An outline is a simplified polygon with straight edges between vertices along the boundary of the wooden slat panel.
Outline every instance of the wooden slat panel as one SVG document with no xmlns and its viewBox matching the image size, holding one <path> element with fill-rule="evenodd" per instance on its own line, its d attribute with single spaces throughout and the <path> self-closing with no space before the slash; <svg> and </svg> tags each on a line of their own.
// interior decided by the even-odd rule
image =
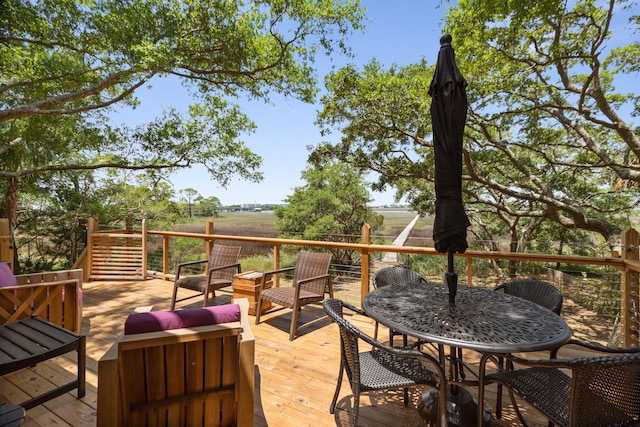
<svg viewBox="0 0 640 427">
<path fill-rule="evenodd" d="M 203 372 L 204 368 L 203 349 L 203 341 L 188 342 L 185 347 L 186 349 L 185 353 L 186 361 L 185 365 L 186 389 L 187 392 L 195 393 L 203 391 Z M 186 415 L 187 425 L 199 425 L 204 414 L 202 400 L 196 400 L 187 402 L 187 411 Z"/>
<path fill-rule="evenodd" d="M 185 371 L 182 369 L 170 369 L 167 373 L 167 396 L 169 398 L 183 395 L 185 391 Z M 184 355 L 184 345 L 180 343 L 165 346 L 165 353 L 167 366 L 172 367 L 176 367 L 185 366 Z M 167 413 L 167 425 L 172 426 L 176 426 L 185 419 L 185 406 L 184 402 L 178 402 L 168 406 Z"/>
<path fill-rule="evenodd" d="M 239 381 L 238 363 L 239 359 L 239 337 L 225 337 L 223 340 L 223 353 L 222 358 L 224 362 L 220 364 L 222 371 L 221 385 L 226 386 L 237 385 Z M 222 425 L 231 425 L 237 418 L 237 406 L 235 402 L 237 398 L 237 389 L 235 393 L 222 396 Z"/>
<path fill-rule="evenodd" d="M 121 394 L 123 397 L 123 418 L 128 420 L 127 425 L 132 426 L 145 426 L 145 416 L 143 411 L 134 411 L 130 410 L 129 406 L 137 403 L 145 403 L 145 372 L 144 349 L 136 349 L 134 350 L 121 351 L 119 359 L 120 361 L 119 371 L 120 369 L 120 383 L 122 387 Z"/>
<path fill-rule="evenodd" d="M 82 308 L 79 299 L 79 293 L 82 287 L 82 269 L 69 271 L 23 275 L 16 276 L 20 285 L 0 289 L 0 324 L 10 323 L 30 316 L 34 314 L 53 323 L 75 332 L 79 332 L 82 312 Z M 52 282 L 42 282 L 42 280 L 52 280 Z"/>
<path fill-rule="evenodd" d="M 48 308 L 48 316 L 44 317 L 53 323 L 59 325 L 63 325 L 63 303 L 62 292 L 64 288 L 62 284 L 58 286 L 53 286 L 49 287 L 49 293 L 48 297 L 49 301 Z"/>
<path fill-rule="evenodd" d="M 169 371 L 176 368 L 171 366 L 165 366 L 164 359 L 164 349 L 161 345 L 156 347 L 150 347 L 145 350 L 146 357 L 145 362 L 146 391 L 147 397 L 146 401 L 155 401 L 162 400 L 166 398 L 164 379 Z M 157 407 L 151 409 L 148 414 L 148 425 L 153 426 L 167 425 L 165 420 L 164 407 Z"/>
<path fill-rule="evenodd" d="M 206 362 L 203 368 L 204 384 L 204 388 L 209 390 L 219 388 L 222 384 L 222 380 L 221 367 L 223 370 L 223 338 L 218 339 L 210 339 L 205 342 L 204 351 L 204 355 Z M 211 424 L 211 426 L 220 426 L 221 397 L 215 396 L 210 396 L 205 399 L 204 405 L 205 417 Z"/>
</svg>

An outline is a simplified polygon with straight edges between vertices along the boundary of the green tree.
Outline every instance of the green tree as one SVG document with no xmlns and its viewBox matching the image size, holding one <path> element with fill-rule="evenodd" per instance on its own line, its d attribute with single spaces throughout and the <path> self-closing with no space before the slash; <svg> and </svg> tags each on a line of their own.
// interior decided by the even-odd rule
<svg viewBox="0 0 640 427">
<path fill-rule="evenodd" d="M 318 167 L 310 167 L 302 172 L 302 178 L 306 181 L 305 185 L 295 188 L 292 194 L 285 199 L 286 205 L 276 206 L 275 213 L 277 219 L 276 226 L 281 237 L 351 243 L 360 242 L 362 226 L 367 222 L 371 227 L 372 234 L 381 230 L 384 218 L 372 210 L 368 205 L 372 200 L 360 171 L 346 164 L 340 163 L 331 163 Z M 357 264 L 354 256 L 359 252 L 351 250 L 332 249 L 334 260 L 345 265 Z"/>
<path fill-rule="evenodd" d="M 465 135 L 463 188 L 466 205 L 480 239 L 509 238 L 511 250 L 524 250 L 530 238 L 545 221 L 553 221 L 568 230 L 575 229 L 598 233 L 604 241 L 614 238 L 628 223 L 627 215 L 638 205 L 638 130 L 629 123 L 638 112 L 639 98 L 627 84 L 617 91 L 615 85 L 635 77 L 640 49 L 637 37 L 618 26 L 627 20 L 631 28 L 637 29 L 639 21 L 632 8 L 637 2 L 575 2 L 553 1 L 537 2 L 535 7 L 515 2 L 462 0 L 448 11 L 446 31 L 452 34 L 458 65 L 468 82 L 469 113 Z M 398 199 L 403 195 L 421 212 L 433 212 L 433 156 L 428 89 L 434 70 L 426 62 L 384 69 L 374 60 L 361 69 L 346 67 L 326 77 L 327 94 L 317 120 L 325 133 L 340 131 L 342 136 L 338 144 L 323 143 L 315 149 L 311 158 L 315 165 L 336 159 L 378 172 L 380 177 L 373 188 L 395 187 Z M 614 46 L 604 45 L 608 39 L 617 40 Z M 622 30 L 626 44 L 620 44 Z"/>
<path fill-rule="evenodd" d="M 197 164 L 203 164 L 214 179 L 224 186 L 234 176 L 256 181 L 261 179 L 261 159 L 245 147 L 241 137 L 255 128 L 254 124 L 230 101 L 241 96 L 268 101 L 271 94 L 278 93 L 311 102 L 317 92 L 313 63 L 318 53 L 349 53 L 344 41 L 351 32 L 360 29 L 363 12 L 357 1 L 323 0 L 262 1 L 214 0 L 102 0 L 91 2 L 35 0 L 0 0 L 0 183 L 4 198 L 3 209 L 15 229 L 16 212 L 20 207 L 20 192 L 24 183 L 54 172 L 106 169 L 149 170 L 161 175 Z M 124 105 L 138 107 L 137 91 L 159 79 L 170 77 L 188 88 L 194 102 L 183 115 L 170 108 L 163 116 L 133 129 L 109 123 L 108 114 L 113 107 Z"/>
<path fill-rule="evenodd" d="M 193 215 L 193 205 L 196 199 L 199 195 L 198 191 L 192 188 L 186 188 L 182 190 L 180 190 L 180 193 L 185 201 L 187 205 L 188 215 L 190 219 Z"/>
<path fill-rule="evenodd" d="M 211 217 L 215 217 L 219 216 L 219 212 L 222 205 L 218 197 L 212 196 L 208 197 L 198 196 L 195 200 L 197 207 L 199 211 L 199 215 L 204 216 Z"/>
</svg>

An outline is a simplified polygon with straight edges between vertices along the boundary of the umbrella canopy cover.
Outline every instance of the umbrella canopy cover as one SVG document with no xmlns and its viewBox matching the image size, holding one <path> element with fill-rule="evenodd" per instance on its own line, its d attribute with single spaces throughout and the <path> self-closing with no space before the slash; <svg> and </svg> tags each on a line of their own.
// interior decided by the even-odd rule
<svg viewBox="0 0 640 427">
<path fill-rule="evenodd" d="M 462 200 L 462 145 L 468 105 L 466 93 L 466 82 L 456 65 L 454 51 L 451 45 L 452 37 L 446 34 L 440 40 L 440 47 L 434 75 L 428 92 L 432 99 L 430 111 L 432 119 L 435 162 L 435 177 L 436 211 L 433 232 L 434 246 L 438 252 L 464 253 L 468 246 L 466 238 L 466 229 L 471 225 L 465 211 Z"/>
</svg>

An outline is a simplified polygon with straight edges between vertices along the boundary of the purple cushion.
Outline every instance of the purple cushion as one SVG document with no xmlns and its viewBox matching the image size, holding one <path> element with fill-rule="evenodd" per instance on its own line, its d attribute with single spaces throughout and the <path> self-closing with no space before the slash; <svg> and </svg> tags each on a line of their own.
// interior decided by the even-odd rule
<svg viewBox="0 0 640 427">
<path fill-rule="evenodd" d="M 229 305 L 214 306 L 195 309 L 168 311 L 134 313 L 130 314 L 125 322 L 124 334 L 127 335 L 158 331 L 199 326 L 209 325 L 232 322 L 240 320 L 240 309 L 238 304 L 227 304 Z"/>
<path fill-rule="evenodd" d="M 8 264 L 0 261 L 0 287 L 16 286 L 18 284 L 16 278 L 10 268 Z"/>
</svg>

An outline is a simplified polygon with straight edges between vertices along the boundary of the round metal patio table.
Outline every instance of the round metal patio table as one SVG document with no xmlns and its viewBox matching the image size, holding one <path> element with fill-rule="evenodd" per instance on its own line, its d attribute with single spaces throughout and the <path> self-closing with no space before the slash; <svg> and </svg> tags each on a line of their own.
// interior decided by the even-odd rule
<svg viewBox="0 0 640 427">
<path fill-rule="evenodd" d="M 463 348 L 492 353 L 512 353 L 544 350 L 557 347 L 570 340 L 571 330 L 563 319 L 551 311 L 530 301 L 506 294 L 476 287 L 459 286 L 454 305 L 449 303 L 447 286 L 440 283 L 407 283 L 399 285 L 377 288 L 365 296 L 362 304 L 365 312 L 376 321 L 398 332 L 426 341 L 453 348 Z M 448 381 L 455 383 L 459 378 L 449 378 Z M 446 364 L 441 352 L 441 363 Z"/>
</svg>

